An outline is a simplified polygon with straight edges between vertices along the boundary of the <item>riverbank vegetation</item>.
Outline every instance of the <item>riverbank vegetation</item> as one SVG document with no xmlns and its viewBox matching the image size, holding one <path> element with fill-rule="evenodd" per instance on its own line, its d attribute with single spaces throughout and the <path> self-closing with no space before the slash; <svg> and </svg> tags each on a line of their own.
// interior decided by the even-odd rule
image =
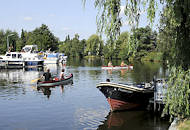
<svg viewBox="0 0 190 130">
<path fill-rule="evenodd" d="M 183 120 L 185 121 L 181 122 L 180 123 L 177 127 L 177 130 L 189 130 L 190 126 L 190 120 Z"/>
<path fill-rule="evenodd" d="M 94 0 L 95 6 L 99 11 L 98 16 L 97 22 L 98 26 L 98 31 L 105 34 L 111 43 L 110 45 L 114 44 L 115 39 L 119 39 L 120 31 L 121 26 L 122 28 L 122 23 L 120 15 L 121 7 L 122 5 L 125 9 L 125 15 L 126 19 L 132 28 L 132 38 L 130 37 L 130 43 L 128 47 L 128 54 L 134 57 L 138 55 L 141 55 L 138 50 L 139 45 L 138 42 L 138 38 L 133 31 L 137 29 L 140 18 L 141 11 L 145 11 L 149 20 L 151 25 L 153 25 L 156 12 L 158 8 L 158 4 L 163 6 L 160 19 L 160 28 L 158 34 L 157 51 L 162 53 L 164 59 L 168 60 L 170 72 L 168 85 L 168 89 L 165 100 L 166 104 L 162 115 L 169 114 L 171 118 L 169 119 L 177 118 L 182 120 L 190 117 L 190 102 L 189 98 L 190 88 L 190 30 L 190 4 L 189 0 L 162 0 L 158 1 L 152 0 L 139 0 L 135 1 L 131 0 L 127 0 L 124 2 L 120 0 Z M 83 0 L 84 2 L 87 0 Z"/>
<path fill-rule="evenodd" d="M 45 51 L 49 49 L 52 51 L 65 53 L 69 57 L 83 58 L 86 57 L 98 57 L 96 58 L 102 57 L 108 59 L 120 59 L 146 61 L 163 61 L 162 52 L 162 48 L 159 48 L 158 33 L 154 31 L 148 26 L 134 29 L 132 32 L 123 31 L 119 37 L 114 42 L 110 40 L 102 40 L 101 36 L 96 34 L 92 34 L 88 39 L 82 39 L 82 41 L 77 33 L 72 39 L 69 35 L 65 37 L 65 41 L 60 41 L 49 29 L 47 25 L 43 24 L 39 27 L 38 27 L 32 31 L 28 32 L 22 29 L 21 36 L 16 32 L 8 30 L 5 31 L 1 30 L 0 35 L 1 40 L 0 43 L 2 45 L 0 48 L 2 54 L 6 53 L 7 46 L 6 41 L 7 43 L 7 36 L 10 34 L 14 34 L 9 37 L 9 41 L 11 48 L 12 46 L 12 51 L 21 51 L 23 46 L 28 45 L 34 44 L 38 45 L 39 51 Z M 130 44 L 135 40 L 136 48 L 135 54 L 130 52 L 131 47 Z"/>
</svg>

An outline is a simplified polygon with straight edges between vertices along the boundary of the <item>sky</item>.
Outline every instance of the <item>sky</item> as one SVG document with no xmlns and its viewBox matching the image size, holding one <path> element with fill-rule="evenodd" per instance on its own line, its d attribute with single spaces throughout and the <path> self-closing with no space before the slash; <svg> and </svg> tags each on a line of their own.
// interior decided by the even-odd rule
<svg viewBox="0 0 190 130">
<path fill-rule="evenodd" d="M 7 29 L 18 32 L 20 34 L 22 29 L 26 30 L 27 31 L 32 31 L 36 28 L 41 26 L 43 24 L 47 25 L 52 33 L 61 40 L 65 39 L 66 35 L 70 35 L 70 37 L 74 37 L 75 34 L 78 33 L 80 37 L 80 39 L 87 39 L 93 34 L 95 34 L 97 29 L 96 22 L 97 9 L 95 9 L 94 4 L 94 0 L 86 0 L 86 4 L 85 9 L 82 2 L 82 0 L 0 0 L 0 29 L 7 30 Z M 145 26 L 147 23 L 145 16 L 142 16 L 142 20 L 141 21 L 140 26 Z M 130 29 L 126 26 L 122 28 L 122 31 Z"/>
<path fill-rule="evenodd" d="M 84 9 L 83 5 L 82 0 L 0 0 L 1 1 L 0 8 L 0 29 L 6 30 L 9 29 L 17 32 L 20 34 L 21 30 L 23 29 L 27 31 L 31 31 L 45 23 L 54 34 L 57 37 L 61 40 L 65 39 L 65 36 L 69 34 L 69 35 L 74 36 L 74 34 L 78 33 L 81 38 L 87 38 L 91 35 L 95 33 L 96 33 L 96 16 L 97 12 L 95 8 L 94 9 L 93 0 L 88 2 Z"/>
</svg>

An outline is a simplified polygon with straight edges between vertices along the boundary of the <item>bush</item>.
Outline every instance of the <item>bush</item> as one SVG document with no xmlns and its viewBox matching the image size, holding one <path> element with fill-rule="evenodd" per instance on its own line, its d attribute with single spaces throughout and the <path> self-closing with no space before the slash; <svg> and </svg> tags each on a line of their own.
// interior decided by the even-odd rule
<svg viewBox="0 0 190 130">
<path fill-rule="evenodd" d="M 163 61 L 163 54 L 160 52 L 151 52 L 147 54 L 147 55 L 142 57 L 141 60 L 142 61 L 151 61 L 156 62 Z"/>
</svg>

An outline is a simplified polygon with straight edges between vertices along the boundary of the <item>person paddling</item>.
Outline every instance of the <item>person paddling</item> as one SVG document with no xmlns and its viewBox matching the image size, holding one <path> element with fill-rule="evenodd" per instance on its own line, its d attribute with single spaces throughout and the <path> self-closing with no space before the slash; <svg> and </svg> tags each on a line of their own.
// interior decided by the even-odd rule
<svg viewBox="0 0 190 130">
<path fill-rule="evenodd" d="M 111 60 L 110 62 L 109 60 L 108 67 L 112 67 L 113 66 Z"/>
<path fill-rule="evenodd" d="M 122 67 L 127 66 L 124 62 L 125 61 L 122 61 L 120 66 Z"/>
<path fill-rule="evenodd" d="M 51 76 L 50 69 L 47 69 L 47 73 L 46 71 L 43 75 L 45 77 L 45 81 L 50 81 L 51 80 Z"/>
<path fill-rule="evenodd" d="M 65 70 L 63 68 L 60 74 L 60 79 L 64 79 L 64 74 Z"/>
</svg>

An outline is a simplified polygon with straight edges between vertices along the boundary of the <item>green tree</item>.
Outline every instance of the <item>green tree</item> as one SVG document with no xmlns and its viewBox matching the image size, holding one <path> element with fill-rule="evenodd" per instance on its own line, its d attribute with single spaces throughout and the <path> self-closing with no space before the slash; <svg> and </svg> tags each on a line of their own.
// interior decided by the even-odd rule
<svg viewBox="0 0 190 130">
<path fill-rule="evenodd" d="M 72 39 L 71 40 L 69 35 L 67 36 L 66 37 L 65 41 L 58 47 L 60 47 L 60 51 L 65 53 L 67 56 L 72 57 L 82 58 L 84 55 L 84 50 L 86 45 L 86 41 L 84 39 L 80 41 L 79 39 L 79 35 L 77 34 L 74 35 L 76 36 Z"/>
<path fill-rule="evenodd" d="M 94 34 L 95 35 L 91 35 L 86 42 L 86 46 L 85 53 L 87 55 L 101 56 L 103 52 L 103 42 L 100 38 L 99 36 Z"/>
<path fill-rule="evenodd" d="M 65 55 L 70 56 L 71 52 L 70 51 L 72 47 L 72 41 L 71 41 L 69 36 L 70 35 L 66 36 L 66 38 L 62 45 L 61 46 L 60 45 L 61 49 L 60 51 L 65 53 Z"/>
<path fill-rule="evenodd" d="M 171 52 L 175 50 L 174 48 L 174 44 L 177 37 L 176 26 L 177 23 L 176 22 L 174 18 L 174 12 L 171 12 L 171 9 L 166 7 L 164 7 L 163 12 L 160 19 L 160 25 L 159 29 L 158 38 L 157 43 L 158 41 L 157 50 L 163 53 L 164 60 L 170 60 L 170 62 L 173 62 L 169 59 L 172 59 L 172 56 L 174 52 Z"/>
<path fill-rule="evenodd" d="M 25 34 L 26 36 L 26 32 L 22 29 L 21 36 L 21 48 L 23 48 L 26 44 L 26 39 L 27 41 Z"/>
<path fill-rule="evenodd" d="M 58 37 L 57 39 L 49 29 L 47 25 L 43 24 L 42 23 L 41 27 L 35 29 L 35 30 L 28 34 L 29 36 L 27 37 L 29 37 L 26 43 L 29 44 L 34 44 L 38 45 L 38 47 L 39 49 L 44 51 L 49 49 L 50 47 L 51 51 L 55 51 L 58 50 L 58 40 L 59 42 Z"/>
<path fill-rule="evenodd" d="M 79 57 L 82 58 L 86 55 L 85 54 L 84 52 L 86 47 L 86 40 L 84 39 L 80 41 L 79 52 Z"/>
<path fill-rule="evenodd" d="M 119 36 L 117 41 L 116 42 L 116 47 L 114 52 L 116 52 L 117 56 L 116 57 L 121 59 L 125 59 L 129 58 L 128 47 L 130 36 L 131 35 L 127 32 L 122 32 L 120 36 Z"/>
<path fill-rule="evenodd" d="M 3 54 L 6 52 L 7 48 L 7 43 L 6 45 L 7 42 L 6 37 L 6 33 L 2 30 L 0 30 L 0 53 Z"/>
<path fill-rule="evenodd" d="M 135 44 L 136 48 L 135 58 L 139 60 L 142 57 L 147 55 L 149 53 L 147 52 L 153 51 L 155 50 L 157 43 L 156 45 L 156 41 L 157 33 L 152 31 L 152 29 L 148 26 L 144 27 L 146 28 L 137 28 L 133 30 L 133 34 L 132 38 L 133 37 L 135 41 L 134 45 L 135 43 L 136 45 Z"/>
</svg>

